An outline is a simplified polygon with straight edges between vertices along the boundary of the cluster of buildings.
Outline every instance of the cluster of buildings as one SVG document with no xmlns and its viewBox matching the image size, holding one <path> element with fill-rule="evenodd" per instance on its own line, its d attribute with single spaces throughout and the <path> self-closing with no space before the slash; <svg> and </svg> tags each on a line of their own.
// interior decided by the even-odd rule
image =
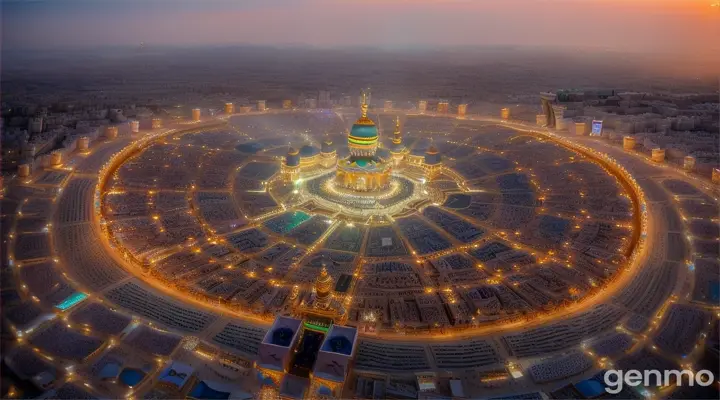
<svg viewBox="0 0 720 400">
<path fill-rule="evenodd" d="M 119 128 L 124 131 L 138 132 L 140 121 L 147 121 L 148 125 L 157 112 L 148 108 L 132 105 L 123 107 L 87 106 L 74 106 L 70 104 L 60 104 L 50 107 L 41 107 L 29 106 L 13 108 L 4 111 L 2 117 L 2 164 L 3 174 L 16 173 L 20 164 L 33 164 L 40 157 L 56 150 L 76 147 L 80 138 L 87 138 L 92 141 L 104 135 L 107 127 Z"/>
<path fill-rule="evenodd" d="M 616 295 L 565 317 L 552 314 L 589 296 L 601 296 L 625 268 L 634 212 L 623 188 L 602 166 L 549 140 L 523 134 L 496 123 L 422 115 L 395 115 L 371 115 L 366 102 L 347 124 L 334 112 L 251 113 L 210 129 L 193 122 L 203 121 L 208 109 L 188 112 L 188 131 L 156 136 L 137 152 L 128 150 L 136 141 L 111 125 L 100 132 L 112 140 L 80 141 L 72 152 L 48 156 L 49 163 L 13 185 L 3 200 L 4 272 L 15 280 L 3 288 L 4 321 L 11 329 L 11 346 L 4 356 L 9 368 L 49 398 L 124 397 L 169 398 L 479 398 L 596 398 L 605 394 L 601 373 L 613 363 L 620 368 L 674 368 L 692 362 L 717 334 L 717 230 L 711 225 L 717 209 L 712 199 L 680 179 L 646 177 L 655 185 L 646 211 L 671 230 L 643 232 L 662 246 Z M 344 212 L 308 202 L 289 201 L 315 176 L 326 176 L 343 197 L 374 199 L 390 217 L 354 222 Z M 410 180 L 422 198 L 392 212 L 387 192 L 402 193 Z M 695 284 L 688 295 L 672 292 L 685 274 L 695 274 Z M 667 388 L 656 386 L 622 392 L 623 399 L 665 392 Z M 149 276 L 180 296 L 158 291 L 142 281 Z M 495 324 L 521 324 L 525 329 L 494 331 Z M 246 109 L 228 102 L 222 113 L 244 113 Z M 91 175 L 99 172 L 109 185 L 99 189 Z M 308 144 L 288 152 L 288 141 L 301 139 Z M 394 127 L 392 135 L 380 135 L 384 126 Z M 267 112 L 267 104 L 256 102 L 255 110 Z M 501 118 L 511 119 L 510 109 L 501 111 Z M 108 234 L 112 234 L 111 248 L 103 246 Z M 99 230 L 92 214 L 101 218 Z M 685 232 L 695 236 L 686 244 Z"/>
<path fill-rule="evenodd" d="M 615 142 L 625 141 L 626 149 L 632 141 L 635 150 L 659 157 L 664 151 L 664 159 L 709 177 L 713 168 L 717 168 L 720 163 L 720 138 L 717 133 L 720 128 L 720 105 L 716 95 L 687 94 L 683 95 L 624 92 L 609 90 L 586 91 L 580 90 L 561 90 L 554 93 L 540 93 L 542 113 L 537 115 L 536 123 L 541 126 L 563 130 L 579 135 L 601 135 Z"/>
<path fill-rule="evenodd" d="M 147 104 L 165 104 L 165 106 L 141 106 L 119 99 L 113 104 L 97 106 L 113 99 L 105 97 L 94 103 L 86 101 L 74 103 L 59 100 L 51 106 L 39 106 L 22 102 L 16 107 L 5 107 L 2 116 L 2 174 L 14 174 L 21 164 L 45 164 L 37 159 L 55 150 L 69 148 L 74 149 L 79 138 L 86 137 L 92 141 L 104 135 L 106 126 L 118 126 L 121 134 L 127 131 L 136 132 L 141 128 L 158 129 L 161 120 L 172 121 L 190 120 L 199 121 L 209 116 L 257 111 L 262 112 L 269 109 L 267 101 L 238 98 L 232 102 L 212 101 L 218 96 L 207 96 L 196 102 L 204 107 L 190 109 L 181 105 L 173 106 L 173 102 L 180 104 L 188 101 L 187 97 L 177 98 L 164 97 L 153 100 L 148 100 Z M 335 95 L 328 90 L 319 90 L 317 96 L 301 94 L 296 100 L 286 99 L 271 104 L 275 109 L 327 109 L 335 107 L 351 107 L 364 103 L 371 104 L 372 97 L 369 91 L 366 96 Z M 451 111 L 448 101 L 440 100 L 429 105 L 427 100 L 421 100 L 414 107 L 418 113 L 435 112 L 442 114 L 456 113 L 462 118 L 466 113 L 468 104 L 461 104 Z M 386 111 L 394 110 L 396 106 L 391 100 L 385 100 L 382 107 Z M 236 98 L 227 94 L 221 94 L 225 98 Z"/>
</svg>

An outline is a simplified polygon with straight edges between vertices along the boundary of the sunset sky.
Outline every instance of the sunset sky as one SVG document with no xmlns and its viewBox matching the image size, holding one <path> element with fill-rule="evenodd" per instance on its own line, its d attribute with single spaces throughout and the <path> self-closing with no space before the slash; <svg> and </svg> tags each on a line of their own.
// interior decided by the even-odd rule
<svg viewBox="0 0 720 400">
<path fill-rule="evenodd" d="M 692 53 L 711 54 L 720 50 L 720 7 L 711 7 L 712 0 L 0 0 L 3 6 L 2 29 L 4 48 L 44 48 L 134 45 L 144 42 L 149 45 L 262 44 L 298 44 L 328 47 L 360 45 L 375 47 L 438 47 L 452 45 L 511 45 L 614 50 L 631 52 Z"/>
</svg>

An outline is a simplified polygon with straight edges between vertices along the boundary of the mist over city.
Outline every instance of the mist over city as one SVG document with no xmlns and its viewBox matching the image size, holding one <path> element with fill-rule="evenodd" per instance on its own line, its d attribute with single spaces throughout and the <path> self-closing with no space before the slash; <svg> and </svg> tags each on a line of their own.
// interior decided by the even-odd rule
<svg viewBox="0 0 720 400">
<path fill-rule="evenodd" d="M 0 392 L 3 398 L 292 399 L 714 399 L 720 397 L 720 40 L 720 3 L 706 0 L 0 0 L 2 39 L 0 50 L 0 198 L 2 327 Z"/>
</svg>

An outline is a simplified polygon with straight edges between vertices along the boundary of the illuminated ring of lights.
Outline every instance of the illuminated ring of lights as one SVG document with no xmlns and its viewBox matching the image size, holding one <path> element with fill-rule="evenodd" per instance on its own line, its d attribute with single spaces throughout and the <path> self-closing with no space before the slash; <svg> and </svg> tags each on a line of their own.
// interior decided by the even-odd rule
<svg viewBox="0 0 720 400">
<path fill-rule="evenodd" d="M 554 134 L 532 131 L 524 134 L 543 137 L 560 146 L 568 148 L 600 164 L 604 169 L 617 178 L 631 198 L 633 206 L 633 214 L 634 226 L 632 244 L 629 249 L 628 266 L 618 271 L 616 277 L 638 267 L 640 254 L 645 248 L 647 225 L 647 214 L 645 210 L 645 199 L 644 194 L 634 178 L 622 166 L 616 166 L 615 161 L 607 155 L 577 144 Z M 172 131 L 161 134 L 146 137 L 128 146 L 115 155 L 100 171 L 96 193 L 97 199 L 101 205 L 103 197 L 98 195 L 104 192 L 108 177 L 130 158 L 164 136 L 174 134 L 184 134 L 209 130 L 221 124 L 216 124 L 200 128 L 195 127 L 186 131 Z M 523 328 L 540 323 L 559 317 L 568 317 L 586 310 L 588 305 L 596 304 L 600 296 L 596 293 L 592 295 L 587 295 L 577 302 L 573 310 L 562 309 L 543 315 L 539 318 L 527 319 Z M 518 322 L 504 321 L 496 325 L 483 326 L 483 329 L 472 332 L 468 330 L 464 331 L 463 335 L 484 335 L 490 332 L 508 331 L 516 329 Z M 123 265 L 135 276 L 153 285 L 159 284 L 151 282 L 141 272 L 141 266 L 136 262 L 127 262 Z M 240 312 L 234 309 L 226 308 L 232 315 L 257 322 L 270 323 L 271 318 L 260 318 L 245 312 Z M 123 248 L 119 246 L 110 246 L 116 250 L 117 259 L 123 259 Z M 622 287 L 612 282 L 602 288 L 613 286 L 613 293 Z M 187 298 L 177 293 L 169 294 L 182 301 L 187 301 Z M 217 310 L 217 304 L 205 303 L 205 308 Z M 408 340 L 406 336 L 398 333 L 397 338 Z M 97 221 L 102 225 L 106 224 L 103 220 Z M 103 236 L 103 240 L 109 243 L 108 238 Z M 391 339 L 392 335 L 384 337 Z M 446 336 L 437 336 L 441 338 Z"/>
</svg>

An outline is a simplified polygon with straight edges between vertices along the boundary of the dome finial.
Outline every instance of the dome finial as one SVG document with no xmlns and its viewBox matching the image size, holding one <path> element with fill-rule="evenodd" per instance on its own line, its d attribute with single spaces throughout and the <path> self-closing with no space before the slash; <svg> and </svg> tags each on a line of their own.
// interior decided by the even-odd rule
<svg viewBox="0 0 720 400">
<path fill-rule="evenodd" d="M 396 117 L 396 122 L 395 129 L 392 141 L 397 145 L 401 143 L 402 141 L 401 136 L 400 123 L 399 116 Z"/>
<path fill-rule="evenodd" d="M 362 102 L 361 106 L 362 116 L 363 118 L 367 118 L 368 107 L 367 102 L 367 95 L 365 91 L 362 91 Z"/>
</svg>

